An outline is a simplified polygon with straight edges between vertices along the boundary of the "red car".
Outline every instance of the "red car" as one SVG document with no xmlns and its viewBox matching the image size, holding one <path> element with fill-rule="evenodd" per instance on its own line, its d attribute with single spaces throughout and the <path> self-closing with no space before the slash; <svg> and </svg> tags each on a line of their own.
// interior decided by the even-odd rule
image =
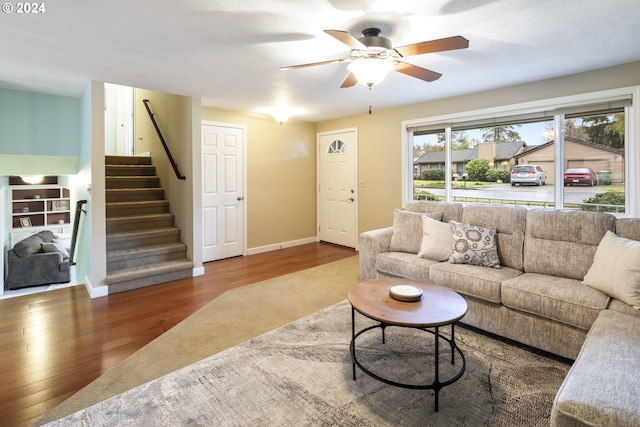
<svg viewBox="0 0 640 427">
<path fill-rule="evenodd" d="M 593 186 L 598 184 L 598 176 L 592 169 L 584 167 L 578 168 L 571 168 L 567 169 L 564 173 L 564 186 L 583 184 Z"/>
</svg>

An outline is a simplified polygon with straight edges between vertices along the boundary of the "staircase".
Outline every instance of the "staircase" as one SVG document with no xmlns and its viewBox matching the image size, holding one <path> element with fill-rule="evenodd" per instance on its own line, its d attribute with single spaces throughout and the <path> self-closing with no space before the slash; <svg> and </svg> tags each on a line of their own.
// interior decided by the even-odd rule
<svg viewBox="0 0 640 427">
<path fill-rule="evenodd" d="M 186 258 L 186 245 L 180 242 L 180 230 L 174 226 L 174 215 L 170 213 L 169 202 L 164 199 L 164 191 L 161 187 L 150 157 L 105 156 L 106 176 L 106 236 L 107 276 L 105 280 L 111 294 L 171 281 L 192 276 L 193 262 Z"/>
</svg>

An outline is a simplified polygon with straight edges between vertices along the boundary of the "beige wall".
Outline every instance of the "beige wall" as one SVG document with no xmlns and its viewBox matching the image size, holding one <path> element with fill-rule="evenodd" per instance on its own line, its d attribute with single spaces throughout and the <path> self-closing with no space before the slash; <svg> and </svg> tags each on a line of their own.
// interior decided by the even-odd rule
<svg viewBox="0 0 640 427">
<path fill-rule="evenodd" d="M 250 251 L 265 247 L 270 247 L 316 237 L 316 130 L 315 123 L 291 120 L 281 125 L 270 117 L 233 112 L 225 110 L 203 107 L 202 112 L 202 120 L 224 123 L 245 125 L 247 129 L 246 173 L 248 193 L 245 198 L 247 219 L 247 246 Z"/>
<path fill-rule="evenodd" d="M 193 260 L 196 268 L 201 266 L 201 249 L 198 245 L 200 241 L 194 234 L 194 220 L 200 216 L 194 207 L 192 154 L 194 144 L 200 144 L 201 133 L 199 125 L 194 125 L 194 116 L 200 122 L 199 99 L 139 89 L 134 89 L 134 154 L 150 153 L 166 197 L 170 203 L 171 211 L 175 216 L 176 226 L 181 229 L 181 241 L 188 245 L 187 257 Z M 152 111 L 169 149 L 185 180 L 178 180 L 155 129 L 144 106 L 143 99 L 148 99 Z"/>
<path fill-rule="evenodd" d="M 360 183 L 359 232 L 392 225 L 392 208 L 402 207 L 402 121 L 463 112 L 572 95 L 630 86 L 640 85 L 640 61 L 631 64 L 514 86 L 385 110 L 374 110 L 372 115 L 365 114 L 324 121 L 317 124 L 317 132 L 322 132 L 357 126 L 359 134 L 359 177 Z M 431 84 L 453 84 L 444 78 Z M 429 84 L 424 84 L 427 91 Z"/>
</svg>

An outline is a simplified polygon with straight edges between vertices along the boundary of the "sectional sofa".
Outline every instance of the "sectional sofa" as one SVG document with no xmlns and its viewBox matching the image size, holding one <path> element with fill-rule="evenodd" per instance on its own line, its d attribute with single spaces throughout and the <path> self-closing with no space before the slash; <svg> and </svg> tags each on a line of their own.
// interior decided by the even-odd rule
<svg viewBox="0 0 640 427">
<path fill-rule="evenodd" d="M 640 425 L 640 409 L 637 404 L 640 381 L 636 374 L 640 366 L 640 235 L 640 219 L 619 219 L 607 213 L 545 209 L 529 209 L 520 206 L 488 205 L 464 205 L 457 203 L 419 201 L 394 211 L 394 226 L 362 233 L 359 242 L 361 277 L 362 281 L 379 277 L 398 277 L 426 281 L 451 288 L 465 297 L 469 308 L 463 323 L 575 361 L 554 402 L 551 424 L 555 426 L 606 425 Z"/>
</svg>

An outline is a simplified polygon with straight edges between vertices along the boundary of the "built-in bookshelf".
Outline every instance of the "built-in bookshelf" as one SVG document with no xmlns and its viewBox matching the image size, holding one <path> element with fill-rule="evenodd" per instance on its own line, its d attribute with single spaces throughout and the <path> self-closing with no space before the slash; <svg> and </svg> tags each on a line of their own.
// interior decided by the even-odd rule
<svg viewBox="0 0 640 427">
<path fill-rule="evenodd" d="M 49 229 L 55 233 L 71 234 L 71 203 L 70 190 L 59 185 L 17 185 L 10 186 L 11 202 L 11 245 L 22 239 L 45 229 Z"/>
</svg>

